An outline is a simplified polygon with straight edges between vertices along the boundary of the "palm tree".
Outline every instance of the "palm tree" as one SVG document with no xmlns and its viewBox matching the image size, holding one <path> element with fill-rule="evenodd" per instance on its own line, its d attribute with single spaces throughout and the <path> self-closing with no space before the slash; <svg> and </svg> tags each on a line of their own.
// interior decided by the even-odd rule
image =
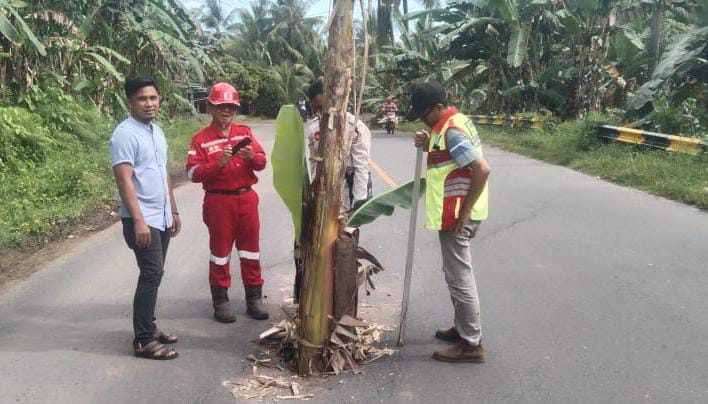
<svg viewBox="0 0 708 404">
<path fill-rule="evenodd" d="M 306 61 L 309 66 L 321 52 L 321 38 L 316 29 L 321 22 L 319 17 L 307 17 L 307 4 L 302 0 L 277 0 L 273 5 L 270 11 L 272 18 L 273 26 L 268 35 L 269 48 L 275 64 L 285 60 L 296 62 Z"/>
<path fill-rule="evenodd" d="M 209 29 L 214 30 L 218 37 L 231 30 L 236 11 L 238 10 L 234 9 L 229 12 L 223 6 L 221 0 L 207 0 L 206 4 L 201 11 L 200 21 Z"/>
<path fill-rule="evenodd" d="M 393 12 L 395 5 L 395 0 L 378 0 L 376 18 L 376 42 L 378 46 L 385 46 L 393 44 L 394 39 L 393 34 Z"/>
<path fill-rule="evenodd" d="M 306 90 L 315 77 L 310 69 L 306 66 L 302 64 L 293 64 L 287 61 L 283 61 L 276 67 L 275 71 L 280 79 L 280 83 L 286 98 L 289 103 L 294 103 L 301 97 L 305 95 Z"/>
<path fill-rule="evenodd" d="M 272 29 L 273 21 L 270 15 L 270 9 L 272 5 L 271 0 L 258 0 L 251 2 L 249 9 L 248 8 L 238 10 L 239 21 L 233 25 L 233 41 L 228 47 L 228 52 L 236 58 L 240 60 L 246 60 L 262 64 L 269 65 L 273 64 L 270 54 L 267 47 L 268 34 Z"/>
</svg>

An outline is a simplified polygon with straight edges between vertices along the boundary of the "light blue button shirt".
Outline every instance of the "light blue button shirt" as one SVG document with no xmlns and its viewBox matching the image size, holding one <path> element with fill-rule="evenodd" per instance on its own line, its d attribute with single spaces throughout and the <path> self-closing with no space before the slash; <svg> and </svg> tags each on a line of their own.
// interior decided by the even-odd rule
<svg viewBox="0 0 708 404">
<path fill-rule="evenodd" d="M 164 133 L 160 127 L 154 123 L 144 124 L 131 116 L 119 124 L 113 133 L 110 142 L 112 166 L 128 163 L 133 167 L 132 181 L 135 187 L 139 206 L 148 226 L 164 231 L 172 226 L 172 215 L 167 178 L 167 143 Z M 118 198 L 120 202 L 120 215 L 124 218 L 130 217 L 119 193 Z"/>
<path fill-rule="evenodd" d="M 465 167 L 480 157 L 479 148 L 473 144 L 467 136 L 461 131 L 455 128 L 449 128 L 446 133 L 446 145 L 450 154 L 459 167 Z"/>
</svg>

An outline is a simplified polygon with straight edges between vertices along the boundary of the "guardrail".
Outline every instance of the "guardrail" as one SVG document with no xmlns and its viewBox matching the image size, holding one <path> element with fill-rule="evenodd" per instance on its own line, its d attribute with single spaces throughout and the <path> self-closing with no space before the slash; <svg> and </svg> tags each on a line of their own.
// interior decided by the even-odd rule
<svg viewBox="0 0 708 404">
<path fill-rule="evenodd" d="M 485 125 L 517 127 L 537 129 L 543 129 L 543 122 L 537 118 L 530 118 L 515 116 L 478 115 L 472 115 L 471 118 L 474 123 Z"/>
<path fill-rule="evenodd" d="M 627 143 L 647 146 L 665 150 L 688 154 L 697 155 L 708 151 L 708 142 L 699 139 L 680 136 L 663 134 L 631 128 L 602 125 L 600 128 L 600 137 L 611 140 Z"/>
</svg>

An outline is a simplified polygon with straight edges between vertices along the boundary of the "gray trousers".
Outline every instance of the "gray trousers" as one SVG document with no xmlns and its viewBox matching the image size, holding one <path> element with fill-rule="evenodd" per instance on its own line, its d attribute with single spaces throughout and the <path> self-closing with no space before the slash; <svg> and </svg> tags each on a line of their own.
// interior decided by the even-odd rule
<svg viewBox="0 0 708 404">
<path fill-rule="evenodd" d="M 136 246 L 133 221 L 129 218 L 122 219 L 124 237 L 128 245 L 134 252 L 137 262 L 140 271 L 133 303 L 133 325 L 136 342 L 147 344 L 155 339 L 154 335 L 157 330 L 155 322 L 155 310 L 158 291 L 164 271 L 164 264 L 171 235 L 171 229 L 161 231 L 150 226 L 151 238 L 151 244 L 146 248 L 140 248 Z"/>
<path fill-rule="evenodd" d="M 470 221 L 460 234 L 444 231 L 439 231 L 439 236 L 441 247 L 444 274 L 449 289 L 454 310 L 454 326 L 461 337 L 472 345 L 476 346 L 480 344 L 481 334 L 480 304 L 471 259 L 471 241 L 475 236 L 480 224 L 480 221 Z"/>
</svg>

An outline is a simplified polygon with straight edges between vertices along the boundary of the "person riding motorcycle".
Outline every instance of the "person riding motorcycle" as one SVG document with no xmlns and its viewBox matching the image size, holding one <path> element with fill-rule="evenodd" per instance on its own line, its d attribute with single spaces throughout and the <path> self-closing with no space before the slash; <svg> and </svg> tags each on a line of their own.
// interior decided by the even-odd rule
<svg viewBox="0 0 708 404">
<path fill-rule="evenodd" d="M 383 118 L 378 122 L 384 124 L 387 132 L 392 134 L 394 133 L 398 118 L 397 117 L 398 107 L 393 101 L 391 97 L 388 97 L 385 103 L 381 106 L 381 110 L 383 114 Z"/>
<path fill-rule="evenodd" d="M 298 110 L 300 114 L 302 119 L 305 120 L 308 118 L 309 112 L 308 114 L 308 109 L 306 104 L 306 100 L 302 97 L 298 102 Z"/>
<path fill-rule="evenodd" d="M 397 104 L 393 101 L 391 97 L 388 97 L 385 103 L 383 104 L 381 108 L 384 113 L 393 112 L 397 112 L 398 110 Z"/>
</svg>

